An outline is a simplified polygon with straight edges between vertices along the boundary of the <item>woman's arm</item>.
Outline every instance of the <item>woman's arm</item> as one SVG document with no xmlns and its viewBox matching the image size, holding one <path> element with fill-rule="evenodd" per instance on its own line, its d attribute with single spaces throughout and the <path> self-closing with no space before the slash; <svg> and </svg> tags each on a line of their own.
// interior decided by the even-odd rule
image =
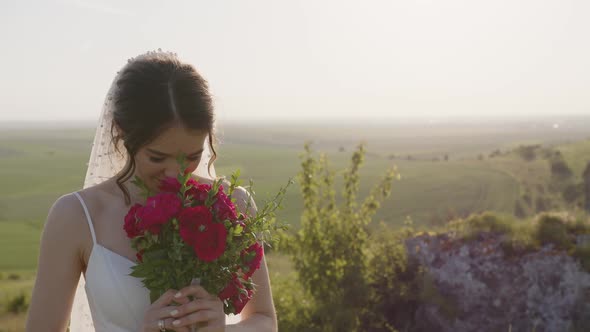
<svg viewBox="0 0 590 332">
<path fill-rule="evenodd" d="M 55 202 L 48 213 L 41 239 L 36 278 L 26 324 L 26 331 L 30 332 L 45 331 L 65 331 L 68 324 L 76 288 L 83 266 L 80 253 L 80 245 L 85 238 L 82 234 L 89 233 L 88 228 L 80 217 L 80 213 L 82 208 L 74 195 L 63 195 Z"/>
<path fill-rule="evenodd" d="M 265 256 L 261 262 L 260 268 L 253 273 L 252 278 L 253 283 L 257 285 L 256 291 L 250 301 L 246 304 L 241 313 L 242 320 L 236 324 L 226 326 L 226 332 L 251 331 L 264 331 L 273 332 L 278 330 L 277 323 L 277 319 L 271 291 L 269 276 Z M 252 203 L 247 214 L 253 216 L 256 214 L 257 209 L 254 201 L 243 187 L 237 187 L 232 195 L 236 198 L 236 202 L 238 209 L 245 214 L 248 200 Z"/>
</svg>

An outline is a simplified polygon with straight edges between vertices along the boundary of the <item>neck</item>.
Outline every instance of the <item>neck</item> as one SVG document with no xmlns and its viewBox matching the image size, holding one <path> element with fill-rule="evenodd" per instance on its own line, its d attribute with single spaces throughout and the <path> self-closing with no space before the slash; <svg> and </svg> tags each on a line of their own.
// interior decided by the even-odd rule
<svg viewBox="0 0 590 332">
<path fill-rule="evenodd" d="M 127 189 L 128 193 L 129 193 L 130 203 L 132 205 L 136 203 L 141 203 L 141 204 L 145 203 L 145 198 L 142 194 L 142 190 L 136 185 L 132 182 L 135 177 L 135 174 L 125 181 L 121 183 L 123 187 Z M 121 197 L 124 202 L 125 200 L 124 194 L 123 192 L 117 183 L 116 179 L 117 179 L 119 175 L 112 178 L 112 186 L 115 193 L 116 191 L 116 195 Z"/>
</svg>

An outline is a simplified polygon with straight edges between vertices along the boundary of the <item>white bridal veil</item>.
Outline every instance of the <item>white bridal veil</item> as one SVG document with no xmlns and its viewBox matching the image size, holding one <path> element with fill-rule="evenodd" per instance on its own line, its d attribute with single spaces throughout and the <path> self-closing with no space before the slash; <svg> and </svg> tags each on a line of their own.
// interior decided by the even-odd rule
<svg viewBox="0 0 590 332">
<path fill-rule="evenodd" d="M 164 52 L 159 49 L 156 51 L 150 51 L 128 60 L 127 64 L 119 71 L 112 82 L 104 101 L 101 113 L 99 117 L 83 187 L 86 188 L 100 183 L 116 175 L 125 166 L 126 160 L 117 153 L 111 143 L 110 129 L 113 118 L 113 100 L 117 87 L 117 82 L 120 76 L 129 64 L 141 59 L 169 56 L 177 57 L 176 53 Z M 70 318 L 70 332 L 95 332 L 87 297 L 85 289 L 85 277 L 81 274 L 76 291 Z M 213 166 L 211 168 L 211 177 L 208 173 L 207 168 L 211 152 L 209 148 L 208 137 L 204 145 L 204 151 L 202 155 L 201 161 L 197 168 L 193 173 L 202 177 L 209 178 L 216 176 Z M 240 320 L 239 316 L 228 315 L 226 320 L 227 324 L 236 322 Z"/>
</svg>

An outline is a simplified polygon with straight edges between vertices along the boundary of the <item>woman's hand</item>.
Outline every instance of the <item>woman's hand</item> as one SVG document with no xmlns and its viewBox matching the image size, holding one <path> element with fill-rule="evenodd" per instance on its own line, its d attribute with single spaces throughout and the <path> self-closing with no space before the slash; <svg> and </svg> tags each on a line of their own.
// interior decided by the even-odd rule
<svg viewBox="0 0 590 332">
<path fill-rule="evenodd" d="M 175 319 L 171 313 L 174 310 L 178 309 L 178 305 L 172 304 L 173 301 L 179 304 L 184 304 L 189 301 L 186 299 L 178 299 L 173 297 L 178 291 L 174 289 L 169 289 L 150 305 L 146 311 L 140 330 L 142 332 L 159 332 L 161 330 L 157 323 L 161 320 L 164 320 L 164 326 L 167 331 L 186 332 L 191 332 L 190 327 L 175 327 L 171 324 Z"/>
<path fill-rule="evenodd" d="M 176 318 L 172 323 L 172 327 L 176 329 L 181 328 L 187 328 L 190 332 L 190 327 L 195 324 L 198 324 L 198 332 L 225 332 L 226 317 L 224 310 L 223 302 L 216 296 L 209 293 L 201 286 L 197 285 L 191 285 L 180 290 L 172 300 L 183 304 L 175 308 L 178 311 L 171 315 Z M 191 302 L 189 296 L 194 298 Z"/>
</svg>

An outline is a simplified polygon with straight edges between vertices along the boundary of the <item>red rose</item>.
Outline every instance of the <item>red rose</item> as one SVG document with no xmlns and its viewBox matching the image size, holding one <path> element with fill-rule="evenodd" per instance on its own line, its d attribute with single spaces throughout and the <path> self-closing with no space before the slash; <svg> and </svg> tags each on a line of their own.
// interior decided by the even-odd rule
<svg viewBox="0 0 590 332">
<path fill-rule="evenodd" d="M 137 215 L 140 220 L 139 227 L 143 230 L 147 230 L 151 233 L 156 235 L 160 233 L 161 226 L 177 215 L 181 209 L 182 203 L 176 194 L 172 193 L 160 193 L 147 199 L 146 205 L 137 211 Z"/>
<path fill-rule="evenodd" d="M 234 275 L 233 279 L 229 282 L 227 286 L 219 293 L 218 298 L 222 300 L 229 300 L 234 307 L 236 314 L 239 314 L 250 299 L 251 299 L 254 292 L 243 285 L 236 275 Z"/>
<path fill-rule="evenodd" d="M 197 206 L 184 209 L 179 215 L 180 227 L 180 234 L 183 240 L 188 244 L 193 247 L 196 256 L 200 259 L 207 262 L 213 261 L 223 254 L 225 250 L 227 231 L 222 223 L 213 223 L 211 212 L 204 206 Z"/>
<path fill-rule="evenodd" d="M 243 288 L 243 286 L 235 274 L 234 274 L 233 278 L 219 294 L 218 296 L 222 301 L 239 295 L 239 289 Z"/>
<path fill-rule="evenodd" d="M 227 231 L 223 224 L 217 223 L 211 223 L 206 226 L 204 230 L 197 232 L 196 242 L 194 245 L 195 254 L 202 260 L 208 262 L 213 261 L 223 254 L 225 250 Z"/>
<path fill-rule="evenodd" d="M 242 311 L 245 306 L 249 301 L 251 299 L 254 292 L 250 289 L 245 290 L 247 293 L 247 295 L 243 294 L 239 294 L 241 295 L 232 299 L 232 303 L 235 309 L 235 313 L 238 314 Z"/>
<path fill-rule="evenodd" d="M 196 241 L 197 236 L 196 235 L 201 225 L 205 226 L 211 224 L 213 216 L 207 207 L 203 206 L 196 206 L 194 207 L 187 207 L 181 211 L 178 218 L 179 222 L 179 231 L 180 235 L 184 242 L 192 246 L 193 246 Z"/>
<path fill-rule="evenodd" d="M 187 187 L 191 187 L 186 191 L 185 195 L 188 197 L 189 195 L 192 196 L 192 199 L 198 202 L 203 203 L 207 198 L 208 197 L 208 193 L 211 189 L 211 185 L 207 184 L 202 184 L 192 178 L 187 181 Z"/>
<path fill-rule="evenodd" d="M 141 235 L 141 231 L 139 227 L 138 228 L 136 213 L 142 206 L 141 204 L 137 203 L 131 207 L 124 219 L 124 228 L 129 238 L 133 238 L 137 236 Z"/>
<path fill-rule="evenodd" d="M 241 256 L 243 264 L 243 268 L 245 275 L 246 279 L 252 276 L 255 271 L 260 268 L 260 266 L 263 256 L 263 247 L 257 242 L 248 248 L 241 253 Z"/>
<path fill-rule="evenodd" d="M 180 191 L 181 187 L 181 183 L 174 177 L 166 177 L 160 182 L 159 189 L 162 192 L 167 192 L 176 193 Z"/>
<path fill-rule="evenodd" d="M 136 258 L 137 258 L 139 262 L 143 262 L 142 258 L 144 251 L 143 249 L 141 250 L 140 251 L 136 253 Z"/>
<path fill-rule="evenodd" d="M 236 210 L 234 205 L 230 198 L 223 192 L 223 186 L 220 186 L 219 190 L 216 196 L 216 200 L 213 205 L 213 209 L 214 209 L 219 220 L 222 221 L 229 219 L 230 220 L 236 220 L 237 218 Z"/>
</svg>

